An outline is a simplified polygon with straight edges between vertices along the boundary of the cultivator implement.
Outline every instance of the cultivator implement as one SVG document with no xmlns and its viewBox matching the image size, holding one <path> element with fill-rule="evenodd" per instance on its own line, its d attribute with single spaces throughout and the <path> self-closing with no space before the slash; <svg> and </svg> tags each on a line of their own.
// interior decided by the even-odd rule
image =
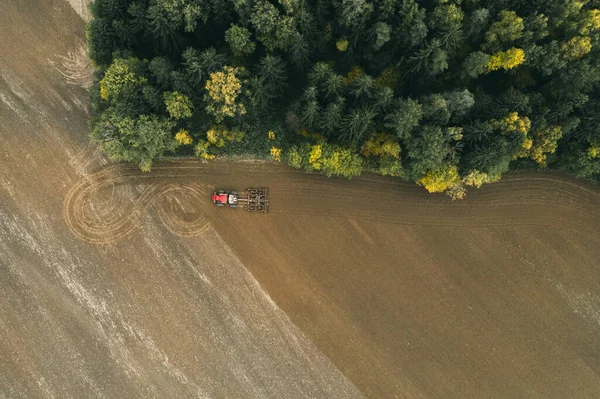
<svg viewBox="0 0 600 399">
<path fill-rule="evenodd" d="M 238 202 L 241 201 L 245 204 L 244 207 L 247 211 L 260 212 L 267 213 L 268 207 L 267 188 L 258 188 L 256 189 L 246 189 L 246 198 L 238 198 Z"/>
<path fill-rule="evenodd" d="M 234 190 L 229 191 L 221 190 L 216 191 L 212 196 L 213 203 L 220 207 L 227 205 L 232 208 L 237 208 L 239 204 L 244 207 L 247 211 L 267 213 L 268 209 L 268 205 L 267 188 L 250 188 L 245 191 L 245 193 L 241 194 Z"/>
</svg>

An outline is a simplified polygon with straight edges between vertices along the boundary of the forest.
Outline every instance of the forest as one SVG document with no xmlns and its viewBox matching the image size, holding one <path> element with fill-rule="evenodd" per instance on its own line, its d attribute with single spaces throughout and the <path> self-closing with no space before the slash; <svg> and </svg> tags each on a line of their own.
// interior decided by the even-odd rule
<svg viewBox="0 0 600 399">
<path fill-rule="evenodd" d="M 166 156 L 194 156 L 207 160 L 222 156 L 270 159 L 296 168 L 350 178 L 368 170 L 416 182 L 430 192 L 445 192 L 454 199 L 463 197 L 468 187 L 496 181 L 508 170 L 553 169 L 596 180 L 600 177 L 600 44 L 600 0 L 98 0 L 91 4 L 92 19 L 87 28 L 89 54 L 97 72 L 92 90 L 92 137 L 110 158 L 137 163 L 142 170 L 149 171 L 153 161 Z"/>
</svg>

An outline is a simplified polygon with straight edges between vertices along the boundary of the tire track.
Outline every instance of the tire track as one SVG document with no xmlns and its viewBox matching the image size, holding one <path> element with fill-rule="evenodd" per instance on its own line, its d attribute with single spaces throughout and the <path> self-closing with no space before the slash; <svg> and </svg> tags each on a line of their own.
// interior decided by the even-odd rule
<svg viewBox="0 0 600 399">
<path fill-rule="evenodd" d="M 537 174 L 514 174 L 497 183 L 470 192 L 466 200 L 453 202 L 445 196 L 428 194 L 422 188 L 400 181 L 373 175 L 366 175 L 354 180 L 331 179 L 276 165 L 252 164 L 201 163 L 195 160 L 164 161 L 155 166 L 150 174 L 145 174 L 132 165 L 117 164 L 105 167 L 77 182 L 68 193 L 64 202 L 64 218 L 67 225 L 76 236 L 88 242 L 104 243 L 120 239 L 133 231 L 142 221 L 141 215 L 151 206 L 157 207 L 157 214 L 167 229 L 174 234 L 186 237 L 202 234 L 210 225 L 208 216 L 217 215 L 209 199 L 209 193 L 216 187 L 243 189 L 250 186 L 259 185 L 269 187 L 271 214 L 291 214 L 339 218 L 397 224 L 451 227 L 536 226 L 568 230 L 583 234 L 597 234 L 600 223 L 600 192 L 590 185 L 585 185 L 559 175 Z M 109 190 L 108 199 L 102 199 L 102 193 Z M 252 217 L 256 215 L 237 215 L 234 217 Z"/>
<path fill-rule="evenodd" d="M 85 241 L 93 243 L 108 243 L 124 237 L 141 225 L 143 213 L 151 206 L 158 206 L 158 214 L 161 221 L 170 232 L 187 237 L 201 234 L 209 228 L 210 224 L 200 212 L 191 219 L 182 213 L 181 209 L 172 205 L 160 206 L 161 202 L 175 196 L 187 197 L 197 204 L 206 196 L 203 189 L 194 184 L 169 184 L 162 181 L 169 175 L 144 176 L 134 169 L 121 165 L 111 165 L 77 182 L 66 195 L 63 206 L 63 215 L 65 223 L 75 236 Z M 108 199 L 96 198 L 104 190 L 109 190 Z M 134 188 L 142 182 L 140 192 L 136 195 Z"/>
</svg>

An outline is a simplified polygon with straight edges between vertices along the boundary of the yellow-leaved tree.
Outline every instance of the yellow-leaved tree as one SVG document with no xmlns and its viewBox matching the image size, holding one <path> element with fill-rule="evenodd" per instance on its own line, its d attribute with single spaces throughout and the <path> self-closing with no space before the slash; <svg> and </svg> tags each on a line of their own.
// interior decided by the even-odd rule
<svg viewBox="0 0 600 399">
<path fill-rule="evenodd" d="M 313 145 L 306 143 L 300 147 L 293 146 L 287 150 L 285 159 L 290 166 L 297 168 L 303 168 L 308 171 L 320 170 L 328 176 L 342 176 L 347 178 L 351 178 L 360 175 L 362 168 L 362 160 L 359 154 L 353 150 L 336 145 L 330 145 L 323 141 Z"/>
<path fill-rule="evenodd" d="M 417 183 L 423 186 L 428 192 L 433 193 L 443 192 L 450 188 L 457 186 L 460 182 L 460 179 L 457 167 L 454 165 L 448 164 L 441 168 L 442 169 L 427 172 Z"/>
<path fill-rule="evenodd" d="M 361 148 L 361 154 L 366 158 L 375 157 L 379 164 L 379 170 L 382 175 L 400 176 L 402 172 L 402 167 L 400 161 L 400 154 L 401 148 L 395 137 L 391 134 L 379 133 L 372 136 L 365 142 Z"/>
<path fill-rule="evenodd" d="M 492 182 L 492 179 L 486 173 L 476 170 L 472 170 L 466 175 L 462 178 L 462 183 L 467 186 L 472 186 L 476 188 L 480 188 L 483 184 Z"/>
<path fill-rule="evenodd" d="M 561 45 L 561 49 L 563 50 L 563 54 L 566 60 L 573 61 L 581 58 L 591 51 L 592 47 L 591 38 L 586 36 L 584 37 L 580 36 L 576 36 Z"/>
<path fill-rule="evenodd" d="M 523 135 L 522 147 L 513 155 L 512 159 L 515 160 L 519 158 L 528 157 L 531 153 L 534 142 L 531 136 L 529 135 L 531 126 L 531 120 L 526 116 L 521 116 L 516 112 L 511 112 L 501 119 L 491 121 L 492 125 L 499 130 L 501 134 L 505 135 L 516 134 L 514 133 Z"/>
<path fill-rule="evenodd" d="M 501 69 L 508 70 L 516 67 L 521 64 L 525 61 L 525 54 L 522 49 L 514 47 L 510 49 L 505 51 L 500 51 L 490 56 L 488 63 L 488 71 L 493 71 Z"/>
<path fill-rule="evenodd" d="M 318 144 L 312 146 L 310 151 L 309 156 L 308 162 L 310 166 L 311 167 L 316 170 L 320 170 L 322 165 L 321 163 L 322 151 L 323 153 L 322 145 Z"/>
<path fill-rule="evenodd" d="M 189 134 L 185 129 L 180 129 L 176 135 L 175 136 L 176 141 L 181 145 L 188 145 L 192 144 L 193 140 L 192 138 Z"/>
<path fill-rule="evenodd" d="M 237 75 L 241 72 L 241 68 L 234 68 L 229 66 L 225 66 L 222 71 L 216 72 L 210 74 L 210 79 L 207 80 L 205 88 L 207 91 L 204 98 L 207 104 L 206 111 L 215 117 L 215 122 L 220 122 L 226 117 L 232 117 L 246 114 L 246 109 L 243 103 L 239 102 L 239 97 L 242 92 L 242 83 Z"/>
<path fill-rule="evenodd" d="M 210 128 L 206 133 L 206 139 L 199 140 L 195 148 L 196 154 L 198 157 L 209 160 L 215 158 L 217 150 L 225 146 L 226 144 L 234 141 L 239 142 L 244 138 L 244 132 L 237 130 L 229 130 L 220 126 Z"/>
<path fill-rule="evenodd" d="M 375 157 L 386 156 L 391 156 L 395 158 L 399 158 L 399 154 L 401 149 L 399 144 L 391 134 L 379 133 L 372 136 L 365 142 L 361 148 L 361 154 L 366 157 L 374 156 Z"/>
<path fill-rule="evenodd" d="M 579 30 L 580 34 L 584 35 L 588 35 L 595 31 L 600 30 L 600 10 L 596 9 L 591 9 L 586 12 L 585 16 L 580 23 Z"/>
<path fill-rule="evenodd" d="M 353 84 L 363 73 L 363 71 L 360 67 L 356 66 L 354 66 L 348 73 L 344 78 L 344 85 L 349 86 Z"/>
<path fill-rule="evenodd" d="M 362 162 L 360 156 L 352 150 L 347 148 L 343 148 L 338 146 L 329 146 L 328 145 L 325 158 L 323 156 L 322 167 L 323 172 L 329 177 L 335 175 L 350 178 L 360 175 L 362 168 Z"/>
<path fill-rule="evenodd" d="M 301 149 L 296 146 L 292 146 L 288 151 L 287 149 L 287 161 L 288 165 L 298 169 L 302 168 L 304 159 Z"/>
<path fill-rule="evenodd" d="M 282 150 L 279 148 L 273 146 L 270 150 L 270 154 L 273 160 L 277 162 L 280 162 L 281 160 L 281 154 Z"/>
<path fill-rule="evenodd" d="M 533 144 L 529 150 L 528 157 L 533 160 L 541 166 L 546 167 L 546 162 L 547 154 L 551 154 L 555 152 L 558 146 L 558 140 L 563 136 L 562 130 L 560 126 L 543 126 L 535 131 L 533 138 Z"/>
<path fill-rule="evenodd" d="M 394 89 L 398 80 L 400 77 L 400 72 L 394 67 L 386 67 L 381 73 L 375 80 L 375 84 L 377 88 L 390 87 L 388 88 Z"/>
<path fill-rule="evenodd" d="M 464 199 L 466 195 L 466 187 L 471 186 L 476 188 L 480 188 L 484 183 L 489 183 L 493 181 L 487 173 L 481 172 L 477 170 L 472 170 L 464 176 L 452 186 L 446 190 L 446 194 L 451 197 L 453 201 L 459 199 Z"/>
<path fill-rule="evenodd" d="M 346 38 L 342 38 L 336 42 L 336 46 L 337 50 L 341 52 L 345 52 L 347 50 L 349 43 L 349 42 Z"/>
<path fill-rule="evenodd" d="M 505 117 L 499 120 L 492 121 L 492 124 L 499 129 L 504 134 L 508 133 L 517 132 L 527 135 L 531 126 L 531 122 L 529 118 L 525 116 L 519 116 L 518 112 L 511 112 Z"/>
</svg>

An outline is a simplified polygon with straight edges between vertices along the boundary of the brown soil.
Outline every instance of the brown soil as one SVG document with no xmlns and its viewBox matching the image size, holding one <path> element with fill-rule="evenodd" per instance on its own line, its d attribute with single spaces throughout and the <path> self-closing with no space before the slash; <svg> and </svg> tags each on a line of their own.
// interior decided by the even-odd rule
<svg viewBox="0 0 600 399">
<path fill-rule="evenodd" d="M 289 398 L 328 397 L 413 398 L 600 397 L 600 189 L 589 184 L 554 174 L 512 174 L 499 183 L 471 192 L 465 201 L 454 202 L 398 180 L 369 175 L 350 181 L 325 178 L 266 163 L 201 163 L 197 161 L 161 162 L 147 175 L 132 166 L 111 164 L 86 140 L 87 92 L 67 84 L 49 61 L 83 44 L 83 24 L 64 0 L 7 2 L 0 19 L 0 289 L 0 397 L 164 397 Z M 213 207 L 208 196 L 216 188 L 244 188 L 253 186 L 269 187 L 271 211 L 266 215 Z"/>
</svg>

